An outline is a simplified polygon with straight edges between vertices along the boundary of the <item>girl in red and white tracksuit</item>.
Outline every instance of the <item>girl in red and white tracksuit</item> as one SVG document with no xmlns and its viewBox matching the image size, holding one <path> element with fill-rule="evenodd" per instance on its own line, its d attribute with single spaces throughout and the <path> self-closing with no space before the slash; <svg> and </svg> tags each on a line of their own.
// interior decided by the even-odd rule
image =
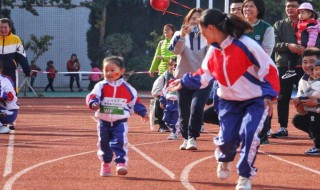
<svg viewBox="0 0 320 190">
<path fill-rule="evenodd" d="M 117 166 L 116 171 L 118 175 L 127 175 L 128 149 L 127 146 L 128 141 L 127 137 L 128 129 L 127 120 L 134 111 L 146 120 L 148 119 L 146 112 L 146 107 L 140 103 L 137 96 L 137 92 L 131 85 L 124 81 L 122 75 L 125 73 L 124 64 L 121 58 L 113 56 L 104 59 L 103 64 L 104 80 L 96 84 L 91 93 L 87 95 L 86 102 L 90 109 L 95 110 L 95 115 L 98 119 L 98 127 L 97 127 L 99 139 L 98 145 L 99 149 L 97 153 L 102 162 L 100 174 L 102 176 L 107 176 L 111 175 L 111 163 L 114 153 L 116 156 L 114 160 Z"/>
<path fill-rule="evenodd" d="M 219 96 L 219 112 L 220 130 L 219 137 L 215 139 L 216 149 L 215 156 L 218 161 L 217 172 L 218 178 L 225 179 L 230 176 L 231 168 L 231 163 L 234 159 L 236 155 L 238 146 L 240 145 L 240 156 L 237 166 L 239 178 L 236 189 L 251 189 L 251 184 L 250 177 L 256 173 L 256 169 L 254 165 L 260 142 L 258 135 L 262 128 L 267 115 L 272 113 L 272 99 L 276 98 L 279 90 L 279 76 L 275 64 L 267 53 L 262 49 L 260 45 L 250 38 L 243 35 L 245 31 L 253 28 L 248 24 L 237 17 L 232 15 L 228 15 L 216 9 L 210 9 L 202 13 L 200 19 L 200 30 L 202 34 L 211 45 L 200 69 L 194 73 L 185 74 L 181 80 L 177 80 L 171 87 L 171 90 L 177 90 L 182 87 L 193 89 L 205 88 L 213 79 L 217 80 L 219 87 L 216 94 Z"/>
</svg>

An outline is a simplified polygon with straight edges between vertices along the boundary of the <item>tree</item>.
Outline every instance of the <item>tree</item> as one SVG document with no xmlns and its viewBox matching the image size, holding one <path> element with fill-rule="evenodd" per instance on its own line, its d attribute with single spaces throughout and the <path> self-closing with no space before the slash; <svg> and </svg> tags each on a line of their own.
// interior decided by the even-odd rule
<svg viewBox="0 0 320 190">
<path fill-rule="evenodd" d="M 127 34 L 114 33 L 116 34 L 112 34 L 106 37 L 105 44 L 105 49 L 107 54 L 117 55 L 122 57 L 131 51 L 133 46 L 133 42 L 130 36 L 130 34 L 126 33 Z"/>
<path fill-rule="evenodd" d="M 26 50 L 30 49 L 34 54 L 34 58 L 31 60 L 36 62 L 38 58 L 46 52 L 48 51 L 49 47 L 50 46 L 52 45 L 51 40 L 53 40 L 53 37 L 48 35 L 41 36 L 39 39 L 34 35 L 32 34 L 30 37 L 30 41 L 29 41 L 26 43 L 25 48 Z"/>
</svg>

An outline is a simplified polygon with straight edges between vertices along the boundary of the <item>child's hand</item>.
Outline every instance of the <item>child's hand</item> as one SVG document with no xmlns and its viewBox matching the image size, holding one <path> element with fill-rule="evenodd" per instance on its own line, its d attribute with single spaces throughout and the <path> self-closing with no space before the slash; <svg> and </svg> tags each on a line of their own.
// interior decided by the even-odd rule
<svg viewBox="0 0 320 190">
<path fill-rule="evenodd" d="M 94 103 L 92 106 L 92 110 L 96 111 L 100 109 L 100 105 L 98 103 Z"/>
<path fill-rule="evenodd" d="M 164 109 L 165 105 L 166 104 L 160 103 L 160 108 L 163 109 Z"/>
<path fill-rule="evenodd" d="M 141 120 L 145 122 L 148 121 L 149 121 L 149 117 L 147 113 L 144 117 L 141 117 Z"/>
</svg>

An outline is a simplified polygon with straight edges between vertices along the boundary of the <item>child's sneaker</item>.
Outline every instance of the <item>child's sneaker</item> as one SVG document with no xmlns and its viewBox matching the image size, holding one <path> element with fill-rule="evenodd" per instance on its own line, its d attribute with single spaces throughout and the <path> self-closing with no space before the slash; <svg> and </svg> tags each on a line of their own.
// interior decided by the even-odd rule
<svg viewBox="0 0 320 190">
<path fill-rule="evenodd" d="M 100 176 L 106 177 L 111 175 L 111 163 L 102 163 L 101 165 Z"/>
<path fill-rule="evenodd" d="M 116 167 L 116 174 L 119 175 L 126 175 L 128 172 L 126 167 L 124 163 L 118 163 Z"/>
<path fill-rule="evenodd" d="M 0 124 L 0 134 L 6 134 L 10 133 L 10 129 L 9 128 L 2 125 L 2 127 Z"/>
<path fill-rule="evenodd" d="M 186 150 L 188 140 L 184 139 L 182 144 L 180 146 L 180 150 Z"/>
<path fill-rule="evenodd" d="M 283 79 L 287 79 L 297 75 L 298 74 L 294 71 L 296 70 L 288 70 L 281 78 Z"/>
<path fill-rule="evenodd" d="M 169 136 L 166 138 L 169 140 L 178 140 L 178 136 L 177 133 L 171 132 Z"/>
<path fill-rule="evenodd" d="M 251 180 L 247 178 L 240 176 L 239 177 L 239 178 L 237 182 L 236 190 L 251 190 Z"/>
<path fill-rule="evenodd" d="M 222 179 L 226 179 L 230 176 L 231 172 L 231 162 L 218 162 L 217 171 L 217 176 L 218 178 L 224 180 Z"/>
<path fill-rule="evenodd" d="M 309 155 L 313 155 L 317 156 L 320 155 L 320 149 L 316 148 L 317 147 L 312 147 L 311 149 L 305 152 L 305 154 Z"/>
</svg>

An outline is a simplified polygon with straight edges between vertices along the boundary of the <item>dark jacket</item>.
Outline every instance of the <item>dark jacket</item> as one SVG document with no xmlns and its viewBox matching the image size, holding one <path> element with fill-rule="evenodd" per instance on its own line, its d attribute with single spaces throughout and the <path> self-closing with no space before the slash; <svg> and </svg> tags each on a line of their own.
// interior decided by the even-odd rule
<svg viewBox="0 0 320 190">
<path fill-rule="evenodd" d="M 298 65 L 301 65 L 301 56 L 291 53 L 291 52 L 288 48 L 288 44 L 291 43 L 297 44 L 297 40 L 295 35 L 296 29 L 294 31 L 292 27 L 292 22 L 289 17 L 284 19 L 279 21 L 278 21 L 274 24 L 275 40 L 275 45 L 274 49 L 275 55 L 275 62 L 278 67 L 287 67 L 289 62 L 290 62 L 291 67 L 294 67 Z"/>
</svg>

